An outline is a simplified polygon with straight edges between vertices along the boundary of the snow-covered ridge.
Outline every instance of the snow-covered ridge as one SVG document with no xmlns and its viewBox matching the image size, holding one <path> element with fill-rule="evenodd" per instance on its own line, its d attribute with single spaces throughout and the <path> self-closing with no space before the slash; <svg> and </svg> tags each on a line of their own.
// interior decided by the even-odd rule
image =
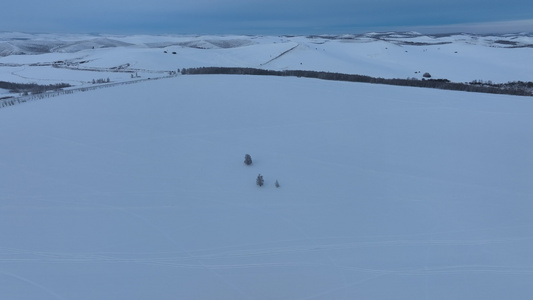
<svg viewBox="0 0 533 300">
<path fill-rule="evenodd" d="M 234 48 L 252 44 L 257 40 L 270 39 L 274 37 L 244 36 L 123 36 L 104 35 L 100 36 L 88 35 L 69 35 L 35 34 L 0 32 L 0 56 L 25 54 L 29 55 L 56 52 L 76 52 L 96 48 L 132 46 L 142 47 L 146 46 L 159 48 L 174 45 L 203 49 L 224 48 Z M 414 32 L 387 32 L 383 33 L 377 33 L 333 35 L 321 35 L 304 37 L 310 40 L 322 39 L 326 40 L 377 41 L 384 41 L 396 44 L 407 44 L 423 46 L 461 42 L 491 47 L 513 48 L 528 47 L 533 47 L 533 35 L 528 33 L 496 35 L 454 34 L 426 35 Z M 303 37 L 284 37 L 288 39 Z"/>
<path fill-rule="evenodd" d="M 162 48 L 176 45 L 187 47 L 202 49 L 233 48 L 249 45 L 253 43 L 251 38 L 227 37 L 199 36 L 201 37 L 163 36 L 103 36 L 85 35 L 67 36 L 44 34 L 30 34 L 8 33 L 0 33 L 0 56 L 19 55 L 30 55 L 60 52 L 60 53 L 67 52 L 71 53 L 78 52 L 85 50 L 103 48 L 126 47 L 130 46 L 137 47 Z"/>
<path fill-rule="evenodd" d="M 67 52 L 72 53 L 90 49 L 116 47 L 123 47 L 128 46 L 131 44 L 107 38 L 100 38 L 82 39 L 78 41 L 73 41 L 55 40 L 19 38 L 11 38 L 9 39 L 0 40 L 0 56 L 17 55 L 32 55 L 57 52 L 62 53 Z"/>
</svg>

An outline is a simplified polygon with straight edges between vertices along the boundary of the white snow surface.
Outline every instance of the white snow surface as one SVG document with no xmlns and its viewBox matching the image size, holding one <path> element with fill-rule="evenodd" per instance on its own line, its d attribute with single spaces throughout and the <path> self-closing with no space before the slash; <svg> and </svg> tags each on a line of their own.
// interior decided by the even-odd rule
<svg viewBox="0 0 533 300">
<path fill-rule="evenodd" d="M 0 109 L 0 138 L 4 155 L 0 160 L 0 294 L 3 299 L 474 299 L 530 299 L 533 294 L 533 184 L 533 103 L 532 98 L 284 77 L 211 75 L 192 75 L 161 78 L 182 67 L 221 66 L 323 70 L 386 77 L 422 76 L 414 70 L 457 81 L 482 79 L 495 81 L 533 80 L 527 60 L 531 55 L 532 38 L 525 34 L 494 37 L 465 35 L 425 36 L 414 33 L 374 33 L 363 35 L 301 37 L 233 36 L 100 36 L 0 33 L 0 41 L 26 49 L 35 44 L 60 45 L 61 52 L 10 54 L 0 58 L 0 80 L 43 83 L 66 82 L 78 87 L 92 86 L 91 79 L 110 78 L 113 83 L 149 77 L 161 79 L 53 97 Z M 254 183 L 259 173 L 266 179 L 263 188 Z M 244 165 L 244 154 L 251 154 L 253 165 Z M 0 98 L 13 94 L 0 90 Z"/>
<path fill-rule="evenodd" d="M 0 138 L 4 151 L 0 165 L 0 291 L 6 299 L 501 299 L 529 299 L 533 292 L 533 221 L 532 217 L 533 180 L 533 103 L 529 98 L 281 77 L 196 75 L 184 76 L 63 96 L 5 108 L 0 111 Z M 259 172 L 266 179 L 263 188 L 254 184 Z M 253 166 L 243 164 L 246 152 L 252 155 Z M 277 179 L 282 187 L 273 187 Z"/>
</svg>

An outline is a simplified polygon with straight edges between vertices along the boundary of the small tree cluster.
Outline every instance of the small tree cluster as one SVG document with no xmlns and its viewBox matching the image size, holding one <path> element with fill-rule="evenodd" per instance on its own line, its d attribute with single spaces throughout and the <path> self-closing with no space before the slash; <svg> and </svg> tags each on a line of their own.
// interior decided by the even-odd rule
<svg viewBox="0 0 533 300">
<path fill-rule="evenodd" d="M 92 84 L 96 84 L 109 83 L 110 81 L 110 79 L 109 78 L 105 79 L 102 78 L 98 79 L 94 79 L 92 80 Z"/>
<path fill-rule="evenodd" d="M 256 179 L 256 184 L 261 187 L 264 185 L 264 179 L 262 175 L 260 174 L 259 173 Z M 244 163 L 249 166 L 250 165 L 252 164 L 252 159 L 250 155 L 248 154 L 245 155 Z M 279 189 L 280 185 L 277 179 L 274 184 L 277 189 L 278 187 Z"/>
</svg>

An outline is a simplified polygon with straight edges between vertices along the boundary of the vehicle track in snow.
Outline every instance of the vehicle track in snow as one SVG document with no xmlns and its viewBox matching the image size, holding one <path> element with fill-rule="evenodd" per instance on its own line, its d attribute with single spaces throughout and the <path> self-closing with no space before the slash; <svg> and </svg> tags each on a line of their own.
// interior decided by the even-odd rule
<svg viewBox="0 0 533 300">
<path fill-rule="evenodd" d="M 20 78 L 28 80 L 45 81 L 51 82 L 55 83 L 59 81 L 59 80 L 53 79 L 46 79 L 30 77 L 24 76 L 17 73 L 22 72 L 23 72 L 26 70 L 26 66 L 22 66 L 24 67 L 20 70 L 15 71 L 11 72 L 12 75 Z M 63 81 L 69 83 L 73 83 L 81 85 L 85 85 L 87 83 L 86 81 L 78 80 L 72 80 L 68 79 L 70 80 L 60 80 Z"/>
<path fill-rule="evenodd" d="M 283 52 L 277 56 L 268 61 L 264 63 L 260 64 L 260 66 L 264 66 L 280 58 L 285 55 L 294 50 L 301 45 L 299 44 L 297 44 L 297 45 Z"/>
</svg>

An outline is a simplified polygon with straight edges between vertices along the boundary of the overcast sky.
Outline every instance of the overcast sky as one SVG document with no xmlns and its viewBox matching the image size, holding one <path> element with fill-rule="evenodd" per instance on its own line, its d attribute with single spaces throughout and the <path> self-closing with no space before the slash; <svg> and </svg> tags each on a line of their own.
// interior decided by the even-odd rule
<svg viewBox="0 0 533 300">
<path fill-rule="evenodd" d="M 361 33 L 371 31 L 404 30 L 414 30 L 426 33 L 437 32 L 456 32 L 461 31 L 478 33 L 533 32 L 533 1 L 521 0 L 323 0 L 125 0 L 87 0 L 83 1 L 61 0 L 14 0 L 3 3 L 0 12 L 0 31 L 92 33 L 106 33 L 125 34 L 138 33 L 171 34 L 318 34 Z"/>
</svg>

